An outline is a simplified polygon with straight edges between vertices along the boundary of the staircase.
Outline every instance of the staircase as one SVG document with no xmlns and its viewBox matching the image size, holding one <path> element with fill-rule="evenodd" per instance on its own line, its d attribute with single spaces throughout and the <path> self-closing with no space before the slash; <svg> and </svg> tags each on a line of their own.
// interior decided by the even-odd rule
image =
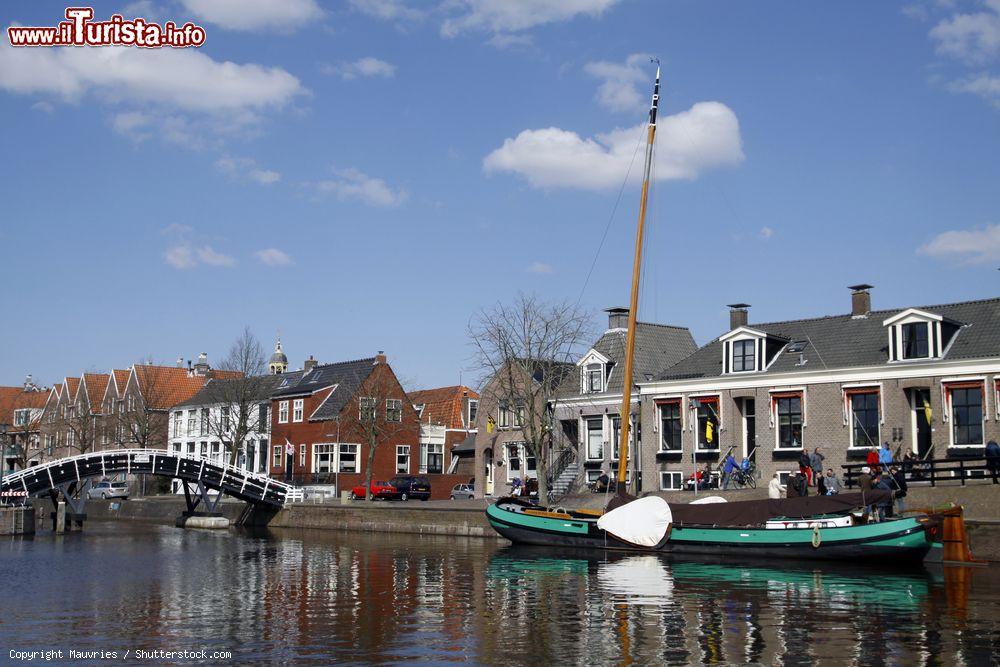
<svg viewBox="0 0 1000 667">
<path fill-rule="evenodd" d="M 557 459 L 553 471 L 554 477 L 550 497 L 554 499 L 564 496 L 570 491 L 575 484 L 581 472 L 581 464 L 577 461 L 574 450 L 564 450 Z"/>
</svg>

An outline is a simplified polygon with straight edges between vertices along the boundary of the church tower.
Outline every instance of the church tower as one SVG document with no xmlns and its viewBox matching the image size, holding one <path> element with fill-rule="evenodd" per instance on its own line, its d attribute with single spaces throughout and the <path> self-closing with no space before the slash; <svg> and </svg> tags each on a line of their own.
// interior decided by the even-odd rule
<svg viewBox="0 0 1000 667">
<path fill-rule="evenodd" d="M 287 369 L 288 365 L 288 360 L 286 356 L 283 352 L 280 337 L 276 340 L 275 350 L 270 358 L 268 366 L 270 374 L 275 375 L 284 373 Z"/>
</svg>

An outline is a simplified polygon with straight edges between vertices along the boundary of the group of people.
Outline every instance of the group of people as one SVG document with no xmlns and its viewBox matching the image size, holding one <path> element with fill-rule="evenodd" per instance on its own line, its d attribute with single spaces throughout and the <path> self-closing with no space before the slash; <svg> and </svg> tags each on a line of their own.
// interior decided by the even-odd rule
<svg viewBox="0 0 1000 667">
<path fill-rule="evenodd" d="M 787 484 L 781 484 L 779 473 L 775 472 L 768 486 L 768 496 L 772 499 L 799 497 L 808 496 L 812 481 L 815 481 L 817 495 L 834 495 L 841 492 L 842 485 L 832 468 L 823 473 L 822 468 L 812 475 L 812 479 L 802 470 L 796 473 L 789 479 Z"/>
<path fill-rule="evenodd" d="M 905 470 L 896 464 L 889 464 L 885 471 L 880 467 L 873 468 L 867 465 L 863 467 L 858 479 L 859 488 L 862 493 L 868 493 L 874 490 L 882 490 L 892 492 L 888 498 L 872 505 L 867 506 L 870 515 L 874 512 L 880 522 L 887 517 L 894 516 L 894 503 L 899 514 L 905 511 L 905 500 L 907 493 L 907 484 Z"/>
<path fill-rule="evenodd" d="M 816 447 L 811 453 L 804 449 L 800 455 L 799 460 L 799 474 L 805 478 L 807 486 L 818 486 L 820 480 L 823 476 L 823 465 L 825 458 L 820 447 Z"/>
</svg>

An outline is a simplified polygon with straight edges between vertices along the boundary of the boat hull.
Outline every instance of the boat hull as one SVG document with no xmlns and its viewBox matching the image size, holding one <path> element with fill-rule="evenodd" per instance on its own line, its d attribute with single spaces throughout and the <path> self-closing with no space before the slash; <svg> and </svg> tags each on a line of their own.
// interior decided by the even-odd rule
<svg viewBox="0 0 1000 667">
<path fill-rule="evenodd" d="M 814 529 L 781 529 L 714 527 L 673 527 L 666 540 L 656 547 L 644 548 L 621 541 L 597 527 L 596 518 L 566 515 L 562 517 L 541 509 L 528 512 L 506 509 L 496 504 L 487 507 L 487 517 L 497 532 L 516 544 L 568 547 L 604 550 L 749 557 L 758 558 L 792 558 L 800 560 L 903 561 L 922 561 L 932 546 L 921 518 L 907 518 L 857 526 Z"/>
</svg>

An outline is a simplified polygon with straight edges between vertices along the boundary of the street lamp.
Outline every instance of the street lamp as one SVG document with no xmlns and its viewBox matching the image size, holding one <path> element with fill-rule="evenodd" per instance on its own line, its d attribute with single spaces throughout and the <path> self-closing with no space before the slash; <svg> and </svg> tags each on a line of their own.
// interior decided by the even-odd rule
<svg viewBox="0 0 1000 667">
<path fill-rule="evenodd" d="M 0 463 L 0 484 L 1 484 L 6 471 L 7 464 L 8 444 L 8 430 L 10 425 L 6 423 L 0 423 L 0 449 L 3 453 L 2 460 Z"/>
</svg>

